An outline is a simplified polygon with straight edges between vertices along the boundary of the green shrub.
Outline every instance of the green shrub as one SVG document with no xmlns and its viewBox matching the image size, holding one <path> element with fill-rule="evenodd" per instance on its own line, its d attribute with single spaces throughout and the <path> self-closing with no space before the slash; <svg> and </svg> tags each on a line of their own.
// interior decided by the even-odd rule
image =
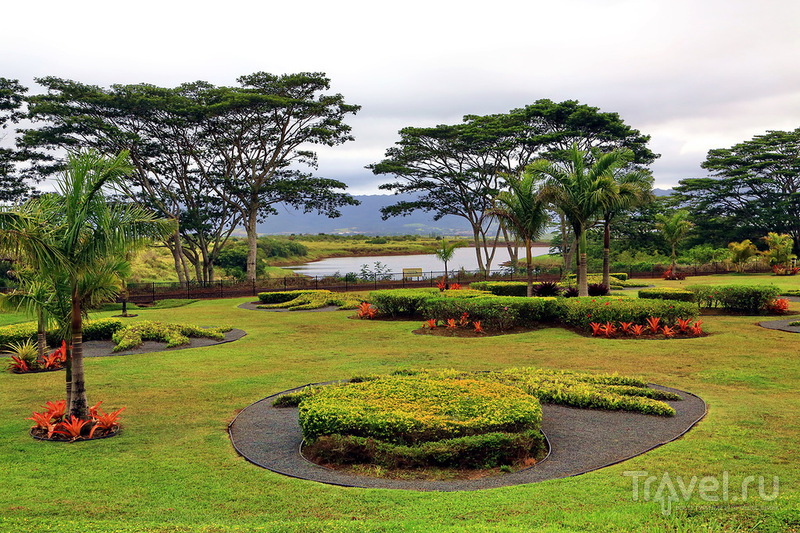
<svg viewBox="0 0 800 533">
<path fill-rule="evenodd" d="M 694 285 L 686 288 L 695 294 L 695 301 L 702 307 L 717 307 L 733 311 L 742 312 L 749 314 L 761 314 L 766 308 L 781 292 L 779 288 L 771 285 L 736 285 L 708 286 Z"/>
<path fill-rule="evenodd" d="M 428 379 L 423 376 L 396 376 L 350 384 L 340 387 L 328 387 L 302 401 L 299 408 L 299 420 L 305 440 L 311 442 L 324 435 L 338 434 L 373 438 L 390 443 L 405 445 L 496 432 L 538 431 L 541 423 L 541 409 L 537 400 L 519 389 L 501 384 L 475 380 Z"/>
<path fill-rule="evenodd" d="M 470 283 L 470 288 L 475 290 L 486 291 L 498 296 L 508 296 L 527 297 L 527 282 L 517 282 L 507 281 L 499 282 L 481 281 Z"/>
<path fill-rule="evenodd" d="M 639 290 L 638 293 L 639 298 L 648 299 L 677 300 L 675 301 L 694 302 L 695 293 L 689 290 L 680 288 L 648 288 Z"/>
<path fill-rule="evenodd" d="M 462 468 L 492 468 L 502 465 L 511 465 L 544 451 L 544 440 L 540 432 L 536 431 L 518 433 L 506 433 L 496 432 L 423 443 L 411 446 L 398 445 L 381 441 L 377 439 L 338 434 L 322 436 L 304 449 L 304 455 L 317 462 L 337 464 L 372 464 L 391 469 L 403 468 L 408 469 L 432 466 Z"/>
<path fill-rule="evenodd" d="M 516 326 L 531 326 L 546 322 L 551 322 L 559 318 L 560 308 L 555 297 L 518 297 L 482 296 L 468 299 L 436 298 L 430 298 L 423 302 L 420 311 L 424 319 L 434 319 L 443 321 L 452 318 L 459 318 L 463 313 L 467 313 L 471 321 L 480 321 L 484 327 L 503 330 L 509 329 Z"/>
<path fill-rule="evenodd" d="M 232 330 L 228 327 L 202 328 L 198 326 L 174 323 L 166 323 L 150 321 L 143 321 L 123 328 L 113 334 L 112 340 L 116 345 L 113 351 L 118 352 L 138 347 L 145 341 L 153 341 L 166 342 L 168 347 L 190 344 L 189 337 L 208 338 L 221 341 L 225 338 L 224 332 Z"/>
<path fill-rule="evenodd" d="M 84 322 L 83 327 L 83 340 L 87 341 L 98 340 L 107 340 L 112 339 L 113 335 L 124 327 L 123 323 L 120 319 L 112 318 L 107 318 L 103 319 L 93 320 Z"/>
<path fill-rule="evenodd" d="M 562 320 L 565 324 L 589 330 L 590 323 L 621 322 L 633 322 L 637 324 L 644 324 L 649 317 L 659 317 L 665 322 L 671 324 L 675 322 L 677 318 L 686 319 L 693 319 L 697 317 L 699 312 L 697 305 L 693 303 L 687 302 L 645 299 L 625 299 L 613 297 L 584 297 L 580 298 L 567 298 L 559 299 Z"/>
<path fill-rule="evenodd" d="M 309 290 L 295 290 L 289 291 L 266 292 L 258 293 L 259 302 L 266 304 L 284 303 L 295 299 L 299 296 L 315 293 L 319 291 Z M 324 292 L 330 292 L 329 290 Z"/>
<path fill-rule="evenodd" d="M 381 313 L 393 316 L 417 316 L 419 308 L 426 299 L 439 295 L 440 291 L 435 288 L 418 288 L 414 289 L 394 289 L 373 291 L 369 293 L 369 301 L 378 308 Z"/>
<path fill-rule="evenodd" d="M 340 293 L 334 293 L 328 290 L 296 290 L 294 291 L 285 291 L 269 293 L 259 293 L 259 299 L 263 302 L 270 302 L 263 305 L 256 306 L 260 309 L 276 309 L 283 308 L 291 311 L 310 310 L 322 308 L 328 306 L 336 306 L 342 309 L 356 309 L 361 301 Z"/>
<path fill-rule="evenodd" d="M 114 318 L 97 319 L 83 322 L 83 341 L 102 340 L 109 340 L 115 332 L 122 328 L 123 324 L 121 320 Z M 37 334 L 37 322 L 27 322 L 23 323 L 0 327 L 0 346 L 6 346 L 12 343 L 24 342 L 28 340 L 36 340 Z M 51 345 L 60 344 L 61 340 L 56 330 L 47 330 L 47 342 Z"/>
<path fill-rule="evenodd" d="M 513 368 L 498 372 L 458 372 L 451 370 L 421 372 L 432 377 L 457 377 L 497 382 L 519 388 L 536 397 L 542 402 L 582 408 L 592 408 L 608 410 L 623 410 L 663 416 L 674 416 L 675 410 L 662 400 L 680 400 L 676 394 L 649 388 L 645 382 L 639 379 L 615 375 L 560 371 L 531 368 Z"/>
<path fill-rule="evenodd" d="M 629 277 L 628 273 L 623 272 L 621 273 L 609 273 L 609 276 L 612 277 L 616 278 L 622 281 L 628 281 Z"/>
</svg>

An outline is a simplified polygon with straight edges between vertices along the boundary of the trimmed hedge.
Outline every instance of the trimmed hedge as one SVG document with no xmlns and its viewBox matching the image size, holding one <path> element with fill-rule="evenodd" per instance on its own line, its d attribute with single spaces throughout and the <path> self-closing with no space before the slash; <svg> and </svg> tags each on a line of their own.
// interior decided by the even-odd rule
<svg viewBox="0 0 800 533">
<path fill-rule="evenodd" d="M 696 302 L 702 307 L 719 307 L 724 309 L 752 314 L 759 314 L 764 312 L 769 304 L 779 296 L 781 291 L 778 287 L 767 285 L 736 285 L 708 286 L 694 285 L 686 288 L 694 293 Z"/>
<path fill-rule="evenodd" d="M 645 299 L 654 299 L 671 300 L 687 302 L 693 302 L 695 297 L 695 293 L 689 290 L 680 288 L 647 288 L 638 291 L 638 297 Z"/>
<path fill-rule="evenodd" d="M 423 376 L 398 376 L 384 378 L 338 387 L 326 387 L 302 401 L 299 407 L 299 421 L 305 440 L 312 442 L 324 435 L 338 434 L 373 438 L 399 445 L 412 445 L 424 442 L 497 432 L 539 431 L 542 414 L 538 400 L 516 387 L 476 380 L 428 379 Z"/>
<path fill-rule="evenodd" d="M 699 313 L 698 307 L 695 303 L 675 301 L 642 299 L 626 299 L 611 297 L 584 297 L 560 299 L 560 306 L 563 310 L 562 321 L 568 325 L 588 329 L 592 322 L 600 323 L 611 322 L 632 322 L 643 325 L 649 317 L 660 317 L 665 323 L 673 324 L 678 318 L 685 319 L 695 319 Z"/>
<path fill-rule="evenodd" d="M 527 297 L 527 282 L 519 282 L 507 281 L 503 282 L 493 281 L 482 281 L 480 282 L 474 282 L 470 283 L 470 288 L 475 290 L 486 291 L 498 296 L 504 296 Z"/>
<path fill-rule="evenodd" d="M 260 309 L 287 309 L 291 311 L 308 310 L 317 309 L 328 306 L 336 306 L 342 309 L 356 309 L 361 301 L 352 298 L 340 293 L 334 293 L 328 290 L 296 290 L 294 291 L 287 291 L 259 293 L 259 300 L 267 303 L 257 306 Z"/>
<path fill-rule="evenodd" d="M 87 341 L 96 340 L 107 340 L 111 339 L 114 333 L 123 328 L 123 324 L 121 320 L 113 318 L 107 318 L 83 322 L 83 340 Z M 0 327 L 0 346 L 6 346 L 12 343 L 24 342 L 28 340 L 36 341 L 37 333 L 37 322 L 27 322 Z M 60 344 L 61 339 L 57 334 L 57 330 L 48 330 L 47 335 L 47 342 L 51 345 Z"/>
<path fill-rule="evenodd" d="M 494 328 L 504 330 L 517 326 L 531 326 L 544 322 L 551 322 L 557 320 L 561 315 L 559 300 L 554 297 L 513 297 L 484 296 L 468 299 L 436 298 L 430 298 L 424 301 L 420 307 L 419 311 L 425 319 L 434 319 L 443 321 L 449 318 L 457 318 L 466 312 L 471 321 L 480 321 L 484 327 Z"/>
<path fill-rule="evenodd" d="M 544 440 L 540 432 L 531 431 L 520 433 L 504 433 L 498 432 L 423 443 L 412 446 L 397 445 L 370 438 L 336 434 L 323 436 L 303 449 L 304 455 L 317 462 L 339 464 L 372 464 L 391 469 L 402 468 L 420 468 L 430 466 L 464 468 L 489 468 L 517 463 L 545 450 Z"/>
<path fill-rule="evenodd" d="M 422 288 L 420 289 L 395 289 L 374 291 L 369 294 L 370 302 L 377 308 L 379 313 L 394 317 L 401 316 L 412 317 L 419 316 L 421 308 L 425 301 L 432 298 L 458 300 L 487 296 L 487 292 L 472 290 L 454 290 L 440 291 L 435 288 Z"/>
<path fill-rule="evenodd" d="M 295 290 L 291 291 L 265 292 L 258 293 L 259 301 L 264 304 L 275 304 L 288 302 L 297 298 L 300 296 L 311 294 L 323 291 L 309 290 Z M 331 291 L 324 291 L 324 292 L 328 293 Z"/>
</svg>

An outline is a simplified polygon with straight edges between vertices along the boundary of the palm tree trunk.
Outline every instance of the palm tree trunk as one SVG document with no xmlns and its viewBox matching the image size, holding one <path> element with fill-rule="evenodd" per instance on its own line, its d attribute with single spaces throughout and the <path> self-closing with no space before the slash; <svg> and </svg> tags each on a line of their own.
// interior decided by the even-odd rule
<svg viewBox="0 0 800 533">
<path fill-rule="evenodd" d="M 578 246 L 579 266 L 578 270 L 579 290 L 579 296 L 588 296 L 587 269 L 586 237 L 586 236 L 583 230 L 578 239 Z"/>
<path fill-rule="evenodd" d="M 77 418 L 88 419 L 88 404 L 86 394 L 82 347 L 82 318 L 80 301 L 76 285 L 72 291 L 71 332 L 72 337 L 71 356 L 71 385 L 69 409 L 69 413 Z"/>
<path fill-rule="evenodd" d="M 527 296 L 532 298 L 533 294 L 533 278 L 532 255 L 532 242 L 529 238 L 525 240 L 526 254 L 526 263 L 527 285 Z"/>
<path fill-rule="evenodd" d="M 610 222 L 607 217 L 604 222 L 604 239 L 603 262 L 603 279 L 602 283 L 607 287 L 610 287 Z"/>
</svg>

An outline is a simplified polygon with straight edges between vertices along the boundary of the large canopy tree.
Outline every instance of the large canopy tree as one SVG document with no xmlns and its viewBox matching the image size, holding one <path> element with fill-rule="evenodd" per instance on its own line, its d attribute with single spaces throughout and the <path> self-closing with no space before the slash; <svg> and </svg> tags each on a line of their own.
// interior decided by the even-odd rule
<svg viewBox="0 0 800 533">
<path fill-rule="evenodd" d="M 527 167 L 525 172 L 541 183 L 540 192 L 541 198 L 560 209 L 570 224 L 578 243 L 579 266 L 578 270 L 579 296 L 588 296 L 587 271 L 586 232 L 596 221 L 607 207 L 610 198 L 619 193 L 619 186 L 614 176 L 615 172 L 629 161 L 626 151 L 617 150 L 601 155 L 595 159 L 588 153 L 579 149 L 575 144 L 571 149 L 564 153 L 566 159 L 561 161 L 538 160 Z"/>
<path fill-rule="evenodd" d="M 710 177 L 684 179 L 676 189 L 683 206 L 691 211 L 691 219 L 704 239 L 722 247 L 732 240 L 750 239 L 754 241 L 770 231 L 789 234 L 794 240 L 794 253 L 800 253 L 800 128 L 793 131 L 770 131 L 728 148 L 710 150 L 702 167 L 710 172 Z"/>
<path fill-rule="evenodd" d="M 18 171 L 17 164 L 26 157 L 19 151 L 9 146 L 0 146 L 0 202 L 20 202 L 31 189 L 25 184 L 24 176 Z M 7 129 L 9 125 L 15 124 L 25 115 L 22 111 L 25 95 L 27 88 L 21 85 L 18 81 L 0 77 L 0 141 L 5 137 L 3 130 Z"/>
<path fill-rule="evenodd" d="M 0 248 L 11 252 L 34 271 L 41 272 L 43 277 L 65 282 L 70 296 L 69 326 L 71 345 L 68 355 L 68 367 L 70 374 L 68 389 L 69 413 L 82 419 L 88 416 L 82 346 L 83 316 L 83 305 L 90 291 L 89 280 L 107 269 L 109 262 L 121 257 L 132 248 L 172 233 L 172 226 L 167 220 L 157 219 L 153 213 L 135 204 L 126 204 L 110 201 L 104 193 L 104 187 L 119 186 L 124 176 L 132 170 L 125 152 L 114 158 L 107 158 L 96 152 L 88 152 L 69 156 L 65 171 L 56 182 L 57 192 L 31 200 L 21 207 L 0 212 Z"/>
<path fill-rule="evenodd" d="M 341 182 L 314 177 L 299 170 L 297 165 L 316 166 L 316 155 L 308 149 L 312 144 L 336 145 L 351 139 L 344 115 L 358 111 L 358 106 L 345 104 L 341 95 L 325 94 L 330 81 L 321 73 L 305 73 L 280 76 L 258 73 L 239 78 L 240 87 L 217 87 L 201 80 L 171 89 L 146 85 L 116 85 L 106 89 L 52 77 L 36 80 L 49 91 L 30 98 L 30 117 L 43 123 L 25 132 L 25 145 L 55 149 L 67 147 L 91 147 L 109 155 L 128 149 L 134 168 L 128 194 L 163 215 L 180 222 L 167 244 L 171 248 L 180 281 L 190 278 L 185 259 L 193 263 L 197 280 L 213 280 L 213 263 L 233 230 L 244 222 L 250 242 L 252 259 L 248 264 L 248 279 L 255 279 L 255 227 L 257 220 L 275 212 L 275 204 L 284 203 L 337 216 L 337 206 L 355 203 L 350 196 L 334 191 L 346 186 Z M 44 173 L 58 166 L 38 165 Z"/>
<path fill-rule="evenodd" d="M 449 214 L 467 219 L 473 231 L 479 267 L 484 271 L 490 268 L 499 228 L 491 211 L 495 198 L 502 188 L 501 174 L 518 174 L 535 159 L 545 157 L 553 161 L 561 160 L 574 144 L 585 151 L 592 149 L 607 151 L 615 149 L 628 149 L 634 154 L 629 163 L 638 166 L 649 164 L 658 156 L 647 148 L 649 137 L 625 124 L 616 113 L 604 113 L 595 108 L 573 101 L 555 103 L 549 100 L 538 100 L 534 104 L 502 114 L 482 116 L 466 115 L 461 124 L 424 128 L 408 127 L 400 130 L 400 139 L 395 146 L 387 149 L 385 159 L 368 167 L 376 174 L 396 176 L 397 181 L 382 185 L 381 189 L 419 195 L 418 200 L 401 202 L 383 209 L 384 217 L 404 215 L 418 209 L 433 212 L 435 220 Z"/>
</svg>

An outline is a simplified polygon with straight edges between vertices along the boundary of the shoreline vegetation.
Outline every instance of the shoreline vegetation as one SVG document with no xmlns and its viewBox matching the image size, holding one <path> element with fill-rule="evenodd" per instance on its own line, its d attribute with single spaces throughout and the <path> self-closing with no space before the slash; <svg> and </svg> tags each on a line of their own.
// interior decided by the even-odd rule
<svg viewBox="0 0 800 533">
<path fill-rule="evenodd" d="M 307 250 L 305 255 L 274 256 L 263 258 L 264 268 L 259 277 L 265 278 L 291 276 L 296 274 L 287 267 L 333 258 L 348 257 L 393 256 L 424 254 L 433 254 L 435 248 L 442 238 L 452 242 L 460 242 L 465 247 L 474 247 L 474 241 L 451 236 L 435 237 L 411 235 L 397 236 L 335 235 L 310 235 L 262 235 L 261 238 L 280 243 L 299 243 Z M 133 277 L 130 282 L 178 281 L 169 251 L 161 247 L 152 247 L 140 253 L 132 262 Z M 226 279 L 224 268 L 216 268 L 216 279 Z M 534 242 L 534 246 L 550 246 L 549 241 Z M 241 239 L 233 238 L 229 246 L 235 247 Z M 499 241 L 497 247 L 506 247 L 506 241 Z"/>
</svg>

